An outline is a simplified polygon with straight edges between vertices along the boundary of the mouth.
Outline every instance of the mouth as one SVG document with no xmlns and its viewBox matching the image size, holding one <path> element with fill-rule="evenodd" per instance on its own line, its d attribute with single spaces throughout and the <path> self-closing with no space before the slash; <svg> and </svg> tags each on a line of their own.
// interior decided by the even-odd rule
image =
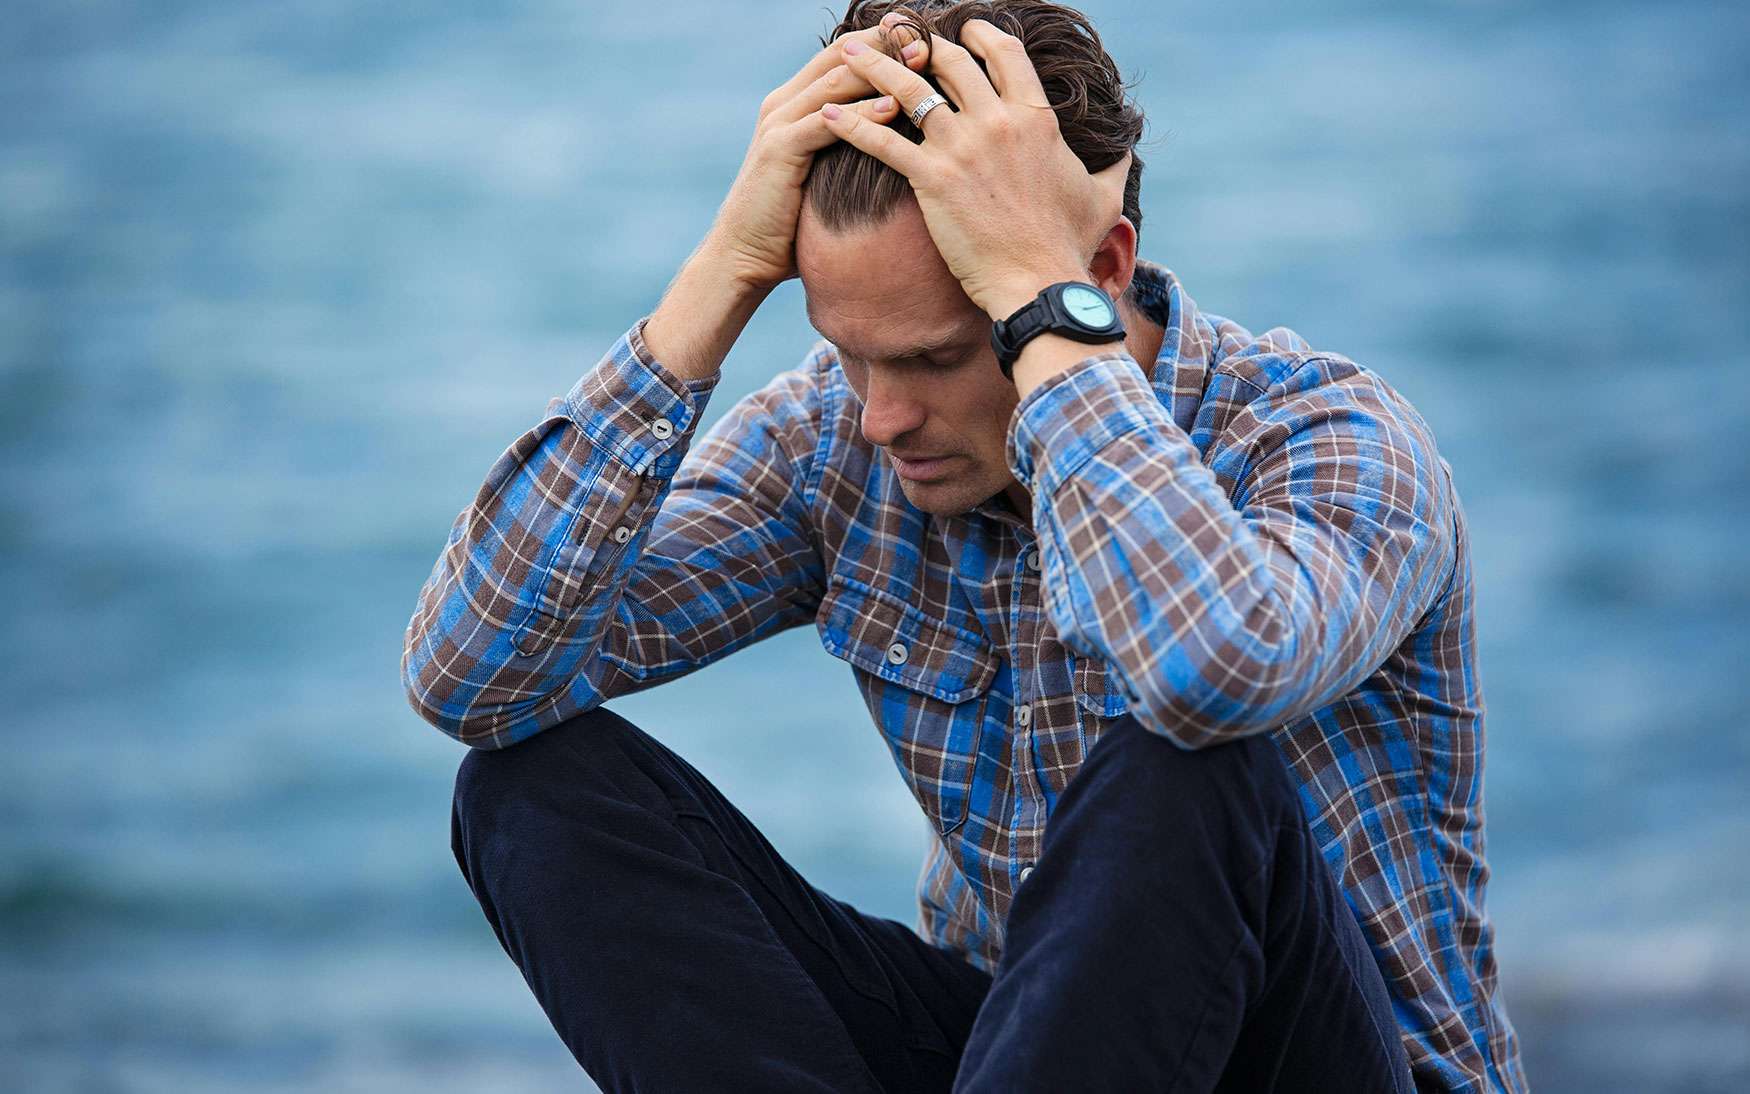
<svg viewBox="0 0 1750 1094">
<path fill-rule="evenodd" d="M 927 482 L 941 477 L 955 457 L 951 455 L 930 457 L 905 458 L 889 451 L 889 455 L 899 476 L 903 479 L 915 482 Z"/>
</svg>

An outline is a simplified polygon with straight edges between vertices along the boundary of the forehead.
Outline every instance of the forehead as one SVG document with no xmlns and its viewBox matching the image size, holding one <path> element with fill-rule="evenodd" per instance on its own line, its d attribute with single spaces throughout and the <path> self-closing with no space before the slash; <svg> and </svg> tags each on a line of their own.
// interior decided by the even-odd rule
<svg viewBox="0 0 1750 1094">
<path fill-rule="evenodd" d="M 884 223 L 835 232 L 822 225 L 805 203 L 797 228 L 796 257 L 811 322 L 822 335 L 849 354 L 867 359 L 910 357 L 965 344 L 988 336 L 989 318 L 969 300 L 935 248 L 916 203 L 908 200 Z"/>
</svg>

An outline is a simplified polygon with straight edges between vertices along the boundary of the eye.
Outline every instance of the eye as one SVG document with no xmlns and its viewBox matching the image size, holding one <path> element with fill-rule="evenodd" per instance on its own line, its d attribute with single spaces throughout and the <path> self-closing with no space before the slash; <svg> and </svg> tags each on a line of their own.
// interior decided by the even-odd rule
<svg viewBox="0 0 1750 1094">
<path fill-rule="evenodd" d="M 925 363 L 937 369 L 946 370 L 952 369 L 961 365 L 973 354 L 970 346 L 945 350 L 928 358 L 923 359 Z"/>
</svg>

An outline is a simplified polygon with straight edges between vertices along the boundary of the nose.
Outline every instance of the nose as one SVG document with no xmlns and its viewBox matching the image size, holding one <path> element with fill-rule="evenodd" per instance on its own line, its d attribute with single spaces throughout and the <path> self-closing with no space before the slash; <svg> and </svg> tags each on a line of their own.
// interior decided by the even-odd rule
<svg viewBox="0 0 1750 1094">
<path fill-rule="evenodd" d="M 927 416 L 925 407 L 910 389 L 903 376 L 877 365 L 870 369 L 864 400 L 861 427 L 864 438 L 873 444 L 884 447 L 923 425 Z"/>
</svg>

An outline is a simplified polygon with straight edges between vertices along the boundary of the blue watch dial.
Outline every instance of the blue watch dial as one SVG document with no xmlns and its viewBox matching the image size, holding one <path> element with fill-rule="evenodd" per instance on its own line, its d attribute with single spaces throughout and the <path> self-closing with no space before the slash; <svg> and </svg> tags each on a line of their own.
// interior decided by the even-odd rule
<svg viewBox="0 0 1750 1094">
<path fill-rule="evenodd" d="M 1096 290 L 1083 285 L 1072 285 L 1064 289 L 1060 298 L 1071 317 L 1091 328 L 1103 328 L 1114 321 L 1115 313 L 1108 297 Z"/>
</svg>

